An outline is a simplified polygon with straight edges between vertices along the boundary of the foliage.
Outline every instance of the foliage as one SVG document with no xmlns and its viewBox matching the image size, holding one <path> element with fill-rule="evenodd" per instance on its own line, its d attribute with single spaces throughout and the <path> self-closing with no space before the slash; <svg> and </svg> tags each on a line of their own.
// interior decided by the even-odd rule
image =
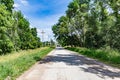
<svg viewBox="0 0 120 80">
<path fill-rule="evenodd" d="M 115 0 L 115 2 L 112 0 L 73 0 L 68 6 L 68 10 L 66 11 L 66 15 L 61 17 L 60 18 L 58 22 L 52 27 L 53 33 L 54 33 L 57 40 L 61 45 L 66 46 L 77 46 L 91 48 L 98 48 L 105 47 L 103 48 L 109 47 L 113 49 L 117 49 L 120 50 L 120 14 L 119 9 L 120 11 L 120 0 Z"/>
<path fill-rule="evenodd" d="M 14 2 L 13 0 L 0 0 L 0 54 L 4 54 L 8 53 L 12 51 L 17 51 L 21 49 L 33 49 L 37 48 L 41 46 L 40 38 L 37 37 L 37 32 L 36 28 L 30 28 L 30 24 L 28 20 L 24 18 L 24 15 L 19 11 L 17 11 L 13 10 L 13 6 Z"/>
<path fill-rule="evenodd" d="M 14 1 L 12 0 L 0 0 L 0 3 L 4 4 L 6 6 L 6 10 L 10 11 L 11 12 L 12 12 Z"/>
<path fill-rule="evenodd" d="M 120 57 L 120 53 L 116 50 L 117 51 L 113 50 L 109 50 L 97 49 L 98 50 L 94 49 L 90 49 L 77 47 L 67 47 L 67 49 L 77 52 L 79 52 L 79 54 L 85 55 L 89 57 L 93 57 L 92 58 L 100 60 L 112 65 L 120 68 L 120 59 L 119 61 Z"/>
</svg>

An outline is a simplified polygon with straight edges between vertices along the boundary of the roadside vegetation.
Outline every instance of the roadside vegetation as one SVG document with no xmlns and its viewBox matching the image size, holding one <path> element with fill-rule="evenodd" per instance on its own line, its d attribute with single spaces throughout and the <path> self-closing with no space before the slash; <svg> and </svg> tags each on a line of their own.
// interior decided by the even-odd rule
<svg viewBox="0 0 120 80">
<path fill-rule="evenodd" d="M 40 38 L 38 37 L 37 36 L 37 29 L 35 28 L 30 28 L 30 25 L 29 20 L 27 20 L 21 12 L 21 11 L 16 10 L 18 11 L 16 11 L 14 7 L 14 0 L 0 0 L 0 55 L 1 55 L 12 52 L 12 51 L 25 50 L 29 49 L 33 49 L 37 48 L 41 46 Z"/>
<path fill-rule="evenodd" d="M 47 47 L 43 48 L 40 48 L 32 50 L 29 50 L 25 51 L 27 50 L 22 51 L 9 54 L 4 56 L 0 56 L 0 80 L 4 80 L 5 79 L 9 76 L 10 76 L 11 80 L 16 80 L 16 76 L 17 77 L 22 74 L 22 73 L 28 69 L 34 64 L 38 61 L 40 60 L 52 50 L 54 49 L 52 48 Z"/>
<path fill-rule="evenodd" d="M 38 61 L 51 51 L 54 48 L 47 48 L 49 47 L 43 48 L 39 48 L 43 45 L 42 44 L 46 43 L 48 44 L 43 47 L 48 46 L 54 46 L 54 41 L 46 42 L 42 43 L 40 38 L 39 38 L 37 34 L 37 30 L 34 26 L 30 27 L 30 23 L 28 19 L 27 20 L 21 12 L 21 11 L 16 10 L 14 4 L 14 0 L 0 0 L 0 80 L 5 80 L 9 75 L 12 79 L 13 80 L 21 74 L 36 62 Z"/>
<path fill-rule="evenodd" d="M 54 33 L 57 40 L 61 45 L 66 46 L 76 46 L 80 47 L 93 48 L 98 49 L 102 47 L 103 48 L 108 48 L 120 50 L 120 15 L 119 10 L 120 4 L 120 0 L 84 0 L 73 0 L 68 6 L 68 11 L 67 9 L 66 14 L 65 16 L 61 16 L 58 22 L 52 27 L 53 33 Z"/>
<path fill-rule="evenodd" d="M 65 16 L 61 16 L 58 22 L 52 27 L 53 33 L 54 33 L 57 40 L 62 46 L 70 46 L 75 48 L 68 48 L 71 50 L 76 51 L 84 55 L 102 60 L 110 63 L 120 65 L 120 7 L 120 0 L 73 0 L 68 6 L 68 8 Z M 83 48 L 80 48 L 81 47 Z"/>
<path fill-rule="evenodd" d="M 103 62 L 111 65 L 116 67 L 120 68 L 120 52 L 117 50 L 112 50 L 108 49 L 110 50 L 106 49 L 108 50 L 104 49 L 90 49 L 86 48 L 74 47 L 67 47 L 66 49 L 77 52 L 80 54 L 85 55 L 85 56 L 93 58 L 99 60 Z"/>
</svg>

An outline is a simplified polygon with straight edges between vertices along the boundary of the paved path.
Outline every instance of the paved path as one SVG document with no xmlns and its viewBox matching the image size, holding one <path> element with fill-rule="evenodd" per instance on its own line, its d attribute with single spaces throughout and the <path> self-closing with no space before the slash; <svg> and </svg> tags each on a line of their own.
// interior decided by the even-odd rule
<svg viewBox="0 0 120 80">
<path fill-rule="evenodd" d="M 120 70 L 115 68 L 113 68 L 102 63 L 96 61 L 92 59 L 84 57 L 85 56 L 78 55 L 75 53 L 67 50 L 61 49 L 63 48 L 59 48 L 53 51 L 43 60 L 35 64 L 31 69 L 27 71 L 16 80 L 120 80 Z"/>
</svg>

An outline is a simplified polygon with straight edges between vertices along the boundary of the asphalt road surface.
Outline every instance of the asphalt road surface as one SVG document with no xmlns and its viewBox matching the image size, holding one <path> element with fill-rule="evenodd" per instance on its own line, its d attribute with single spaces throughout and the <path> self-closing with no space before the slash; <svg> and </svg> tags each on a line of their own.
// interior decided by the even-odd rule
<svg viewBox="0 0 120 80">
<path fill-rule="evenodd" d="M 61 48 L 57 48 L 51 52 L 46 58 L 41 61 L 37 63 L 31 68 L 18 78 L 16 79 L 19 80 L 120 80 L 120 69 L 114 68 L 97 61 L 93 59 L 88 58 L 81 55 L 79 55 L 74 52 L 70 51 L 69 51 Z"/>
</svg>

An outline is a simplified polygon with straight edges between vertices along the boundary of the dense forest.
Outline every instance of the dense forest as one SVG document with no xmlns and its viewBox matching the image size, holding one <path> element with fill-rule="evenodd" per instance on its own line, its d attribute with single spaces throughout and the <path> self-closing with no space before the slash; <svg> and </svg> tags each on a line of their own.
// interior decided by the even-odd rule
<svg viewBox="0 0 120 80">
<path fill-rule="evenodd" d="M 24 50 L 29 49 L 33 49 L 39 47 L 40 47 L 40 38 L 37 37 L 37 32 L 36 28 L 30 28 L 30 24 L 29 22 L 20 11 L 15 11 L 13 6 L 14 4 L 14 0 L 0 0 L 0 54 L 4 54 L 8 53 L 12 51 L 17 51 L 21 49 Z"/>
<path fill-rule="evenodd" d="M 66 15 L 61 17 L 60 18 L 58 22 L 52 28 L 53 31 L 57 40 L 61 45 L 66 46 L 74 46 L 90 48 L 104 48 L 115 49 L 120 50 L 120 0 L 73 0 L 68 6 L 68 10 L 66 11 Z"/>
</svg>

